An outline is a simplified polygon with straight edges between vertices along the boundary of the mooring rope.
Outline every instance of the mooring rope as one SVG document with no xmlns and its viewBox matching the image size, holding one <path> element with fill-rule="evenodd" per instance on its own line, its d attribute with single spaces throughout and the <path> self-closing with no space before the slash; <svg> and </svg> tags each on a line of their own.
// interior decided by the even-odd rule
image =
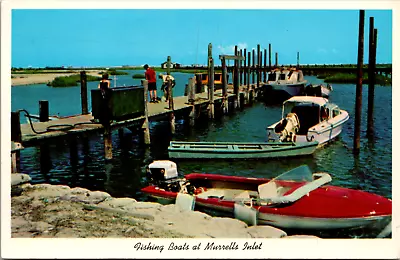
<svg viewBox="0 0 400 260">
<path fill-rule="evenodd" d="M 52 131 L 67 131 L 72 129 L 79 125 L 88 124 L 99 124 L 99 123 L 88 121 L 90 122 L 81 122 L 74 124 L 59 124 L 48 126 L 45 131 L 37 131 L 34 129 L 30 114 L 29 113 L 27 110 L 23 109 L 20 109 L 16 111 L 19 112 L 17 113 L 23 112 L 27 115 L 25 116 L 28 117 L 29 121 L 32 131 L 36 134 L 43 134 Z"/>
</svg>

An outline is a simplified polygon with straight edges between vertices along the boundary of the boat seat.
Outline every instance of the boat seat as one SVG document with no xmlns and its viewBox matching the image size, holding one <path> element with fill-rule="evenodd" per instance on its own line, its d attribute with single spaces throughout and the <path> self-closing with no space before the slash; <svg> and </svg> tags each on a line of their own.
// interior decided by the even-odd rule
<svg viewBox="0 0 400 260">
<path fill-rule="evenodd" d="M 259 196 L 261 199 L 265 199 L 277 197 L 279 196 L 278 191 L 278 189 L 276 184 L 274 181 L 259 185 L 258 188 Z"/>
</svg>

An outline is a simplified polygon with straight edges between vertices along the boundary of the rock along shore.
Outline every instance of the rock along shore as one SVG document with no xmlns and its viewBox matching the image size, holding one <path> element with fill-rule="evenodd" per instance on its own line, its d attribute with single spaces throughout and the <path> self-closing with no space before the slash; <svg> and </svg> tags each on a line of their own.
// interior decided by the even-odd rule
<svg viewBox="0 0 400 260">
<path fill-rule="evenodd" d="M 48 238 L 52 237 L 69 238 L 93 238 L 97 237 L 122 238 L 218 238 L 280 238 L 303 237 L 317 238 L 313 236 L 289 236 L 282 230 L 268 226 L 249 226 L 240 220 L 229 218 L 214 217 L 198 211 L 182 211 L 174 204 L 166 205 L 150 202 L 139 202 L 132 198 L 114 198 L 105 192 L 88 190 L 83 188 L 73 188 L 63 185 L 37 184 L 31 186 L 29 176 L 25 174 L 11 174 L 12 193 L 11 202 L 11 237 L 15 238 L 28 237 Z"/>
</svg>

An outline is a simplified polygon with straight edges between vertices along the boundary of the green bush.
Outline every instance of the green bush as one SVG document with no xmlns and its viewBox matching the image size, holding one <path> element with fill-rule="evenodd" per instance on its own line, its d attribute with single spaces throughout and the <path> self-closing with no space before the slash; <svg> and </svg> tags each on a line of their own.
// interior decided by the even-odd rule
<svg viewBox="0 0 400 260">
<path fill-rule="evenodd" d="M 141 79 L 145 78 L 145 75 L 143 74 L 135 74 L 131 77 L 137 79 Z"/>
<path fill-rule="evenodd" d="M 53 81 L 48 83 L 47 86 L 58 87 L 63 87 L 78 86 L 78 84 L 80 81 L 80 76 L 79 74 L 75 74 L 75 75 L 66 76 L 56 77 Z M 99 77 L 88 75 L 87 76 L 87 81 L 98 81 L 102 78 Z"/>
</svg>

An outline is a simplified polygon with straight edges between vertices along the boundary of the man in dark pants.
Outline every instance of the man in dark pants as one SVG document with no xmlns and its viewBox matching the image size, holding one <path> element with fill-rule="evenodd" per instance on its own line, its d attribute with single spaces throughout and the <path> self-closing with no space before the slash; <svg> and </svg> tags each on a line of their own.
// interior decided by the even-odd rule
<svg viewBox="0 0 400 260">
<path fill-rule="evenodd" d="M 157 96 L 156 76 L 156 75 L 155 71 L 146 64 L 144 65 L 145 73 L 145 77 L 148 82 L 148 88 L 150 95 L 150 102 L 155 103 L 159 102 L 158 101 Z"/>
</svg>

